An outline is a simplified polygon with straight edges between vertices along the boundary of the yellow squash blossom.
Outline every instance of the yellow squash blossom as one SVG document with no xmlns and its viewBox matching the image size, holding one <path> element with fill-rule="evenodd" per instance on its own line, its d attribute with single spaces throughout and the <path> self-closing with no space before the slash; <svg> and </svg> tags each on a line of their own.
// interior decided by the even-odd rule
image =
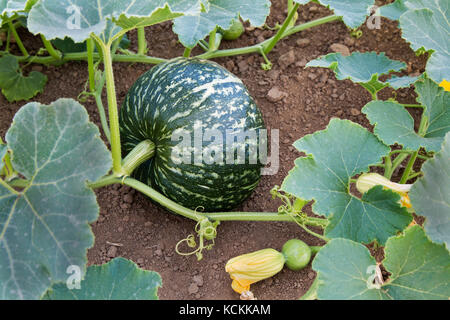
<svg viewBox="0 0 450 320">
<path fill-rule="evenodd" d="M 449 82 L 445 79 L 440 83 L 440 87 L 442 87 L 446 90 L 444 91 L 450 91 L 450 82 Z"/>
<path fill-rule="evenodd" d="M 228 261 L 225 267 L 226 272 L 228 272 L 233 280 L 232 285 L 233 290 L 241 294 L 245 291 L 250 291 L 250 285 L 261 280 L 271 277 L 281 271 L 285 262 L 285 258 L 283 254 L 274 249 L 269 248 L 238 256 L 233 258 Z"/>
<path fill-rule="evenodd" d="M 362 174 L 358 179 L 357 178 L 356 187 L 360 193 L 364 193 L 372 188 L 377 185 L 381 185 L 385 188 L 387 188 L 399 194 L 401 197 L 400 201 L 401 205 L 409 209 L 412 207 L 408 194 L 413 184 L 401 184 L 395 183 L 391 181 L 385 177 L 379 174 L 375 173 Z"/>
</svg>

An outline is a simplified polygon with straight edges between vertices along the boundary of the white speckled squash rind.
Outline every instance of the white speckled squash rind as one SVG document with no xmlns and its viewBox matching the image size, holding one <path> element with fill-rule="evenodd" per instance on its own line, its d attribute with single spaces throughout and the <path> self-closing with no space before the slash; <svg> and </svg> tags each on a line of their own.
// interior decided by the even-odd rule
<svg viewBox="0 0 450 320">
<path fill-rule="evenodd" d="M 215 129 L 221 131 L 225 143 L 227 130 L 242 130 L 246 132 L 265 128 L 261 113 L 240 79 L 216 63 L 197 59 L 178 58 L 156 66 L 139 78 L 127 94 L 120 113 L 120 121 L 122 145 L 125 154 L 140 142 L 146 139 L 152 140 L 156 146 L 156 152 L 153 158 L 140 166 L 133 174 L 135 178 L 157 189 L 165 195 L 180 204 L 193 209 L 201 207 L 206 211 L 228 210 L 238 205 L 249 196 L 260 180 L 261 168 L 259 157 L 256 164 L 250 164 L 249 144 L 259 144 L 259 139 L 246 139 L 244 143 L 246 147 L 245 164 L 195 163 L 193 155 L 190 163 L 175 163 L 171 154 L 181 141 L 172 141 L 172 134 L 181 130 L 190 133 L 193 141 L 195 129 Z M 211 141 L 203 141 L 202 150 L 209 147 Z M 195 152 L 194 141 L 191 150 Z M 225 149 L 222 158 L 226 159 Z"/>
</svg>

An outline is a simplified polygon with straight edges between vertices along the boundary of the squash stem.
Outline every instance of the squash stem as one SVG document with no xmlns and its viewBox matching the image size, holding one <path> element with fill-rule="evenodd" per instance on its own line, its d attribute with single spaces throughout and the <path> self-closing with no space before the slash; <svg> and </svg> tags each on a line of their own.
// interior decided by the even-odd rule
<svg viewBox="0 0 450 320">
<path fill-rule="evenodd" d="M 103 75 L 101 80 L 100 80 L 97 88 L 96 88 L 94 93 L 93 93 L 99 113 L 101 123 L 103 131 L 109 143 L 111 144 L 111 136 L 105 111 L 102 100 L 102 94 L 105 81 L 105 76 Z"/>
<path fill-rule="evenodd" d="M 164 207 L 168 210 L 180 215 L 198 222 L 206 218 L 213 221 L 268 221 L 291 222 L 295 221 L 304 225 L 319 227 L 323 228 L 328 224 L 328 220 L 323 218 L 307 217 L 306 218 L 298 216 L 293 219 L 293 217 L 287 214 L 271 212 L 222 212 L 206 213 L 192 210 L 182 206 L 166 197 L 154 189 L 141 182 L 129 177 L 123 177 L 121 178 L 110 174 L 95 182 L 87 184 L 89 188 L 95 189 L 118 183 L 129 186 L 146 195 Z"/>
<path fill-rule="evenodd" d="M 127 175 L 131 175 L 133 171 L 143 163 L 148 160 L 154 155 L 155 151 L 155 145 L 152 141 L 148 140 L 144 140 L 137 145 L 125 158 L 122 162 L 122 168 L 126 176 Z"/>
<path fill-rule="evenodd" d="M 93 58 L 94 50 L 94 46 L 92 38 L 90 38 L 86 40 L 87 46 L 87 59 L 88 63 L 89 81 L 89 89 L 91 93 L 95 91 L 95 76 L 94 57 Z"/>
<path fill-rule="evenodd" d="M 27 57 L 29 56 L 29 54 L 19 36 L 16 29 L 14 24 L 10 21 L 8 23 L 9 29 L 14 37 L 19 48 L 23 55 Z"/>
<path fill-rule="evenodd" d="M 139 27 L 137 28 L 138 38 L 138 54 L 141 55 L 146 55 L 148 50 L 147 45 L 145 29 L 144 27 Z"/>
<path fill-rule="evenodd" d="M 419 151 L 415 151 L 411 156 L 406 168 L 399 183 L 401 184 L 405 184 L 409 179 L 409 176 L 415 162 L 417 158 L 418 152 Z"/>
<path fill-rule="evenodd" d="M 62 54 L 54 48 L 50 41 L 45 38 L 45 36 L 41 34 L 41 38 L 44 45 L 47 51 L 50 55 L 52 57 L 56 60 L 58 61 L 59 60 L 62 58 Z"/>
<path fill-rule="evenodd" d="M 291 22 L 296 14 L 299 7 L 300 6 L 297 2 L 289 12 L 288 16 L 281 27 L 276 34 L 269 43 L 267 47 L 265 48 L 264 53 L 267 54 L 270 52 L 281 39 L 287 28 L 290 27 Z"/>
<path fill-rule="evenodd" d="M 106 44 L 99 38 L 95 35 L 92 35 L 100 46 L 102 50 L 104 69 L 106 77 L 106 84 L 109 116 L 111 140 L 111 149 L 113 164 L 113 173 L 117 176 L 123 176 L 121 150 L 120 135 L 118 111 L 118 107 L 115 86 L 111 52 L 111 43 Z"/>
</svg>

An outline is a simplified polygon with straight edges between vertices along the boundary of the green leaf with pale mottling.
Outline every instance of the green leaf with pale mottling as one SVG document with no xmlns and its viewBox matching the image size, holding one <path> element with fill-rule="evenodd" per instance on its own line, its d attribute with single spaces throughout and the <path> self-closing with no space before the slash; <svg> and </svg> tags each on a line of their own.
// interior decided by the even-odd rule
<svg viewBox="0 0 450 320">
<path fill-rule="evenodd" d="M 16 114 L 11 127 L 6 134 L 8 146 L 12 152 L 12 165 L 30 183 L 23 190 L 14 192 L 0 185 L 0 299 L 39 299 L 53 282 L 66 281 L 68 275 L 66 271 L 70 265 L 79 266 L 83 276 L 85 271 L 87 249 L 93 245 L 94 238 L 89 224 L 98 219 L 99 209 L 94 192 L 86 186 L 86 180 L 94 181 L 107 173 L 111 166 L 111 155 L 102 141 L 97 127 L 89 121 L 87 112 L 79 103 L 71 99 L 61 99 L 48 106 L 37 103 L 30 103 L 21 108 Z"/>
<path fill-rule="evenodd" d="M 410 114 L 402 105 L 393 102 L 379 101 L 372 101 L 363 108 L 362 111 L 367 117 L 371 123 L 374 127 L 375 125 L 374 132 L 385 144 L 389 145 L 398 144 L 409 150 L 417 150 L 422 147 L 429 151 L 438 151 L 442 142 L 442 138 L 421 136 L 414 131 L 414 120 Z"/>
<path fill-rule="evenodd" d="M 403 62 L 389 59 L 384 53 L 369 52 L 365 53 L 358 52 L 354 52 L 349 56 L 344 56 L 339 53 L 332 53 L 311 61 L 305 67 L 317 67 L 328 68 L 334 71 L 338 80 L 342 80 L 349 79 L 354 82 L 359 84 L 368 90 L 370 93 L 375 94 L 382 89 L 388 86 L 390 83 L 385 83 L 378 80 L 380 75 L 388 74 L 392 71 L 399 71 L 405 68 L 406 64 Z"/>
<path fill-rule="evenodd" d="M 437 299 L 448 300 L 450 296 L 450 255 L 443 245 L 439 245 L 431 242 L 420 227 L 416 225 L 405 230 L 403 234 L 389 238 L 386 243 L 385 250 L 385 258 L 382 263 L 385 268 L 390 274 L 389 280 L 378 288 L 371 286 L 376 262 L 366 247 L 347 239 L 334 239 L 329 242 L 319 251 L 312 264 L 313 269 L 318 272 L 319 285 L 317 291 L 318 299 L 365 299 L 376 300 L 387 299 L 402 300 Z"/>
<path fill-rule="evenodd" d="M 430 79 L 422 81 L 416 82 L 416 90 L 419 96 L 418 100 L 424 107 L 424 114 L 429 118 L 429 124 L 422 136 L 414 130 L 414 120 L 408 111 L 401 105 L 393 102 L 381 101 L 372 101 L 363 108 L 361 112 L 365 113 L 371 124 L 375 126 L 374 132 L 385 144 L 390 145 L 397 143 L 410 150 L 417 150 L 422 147 L 429 151 L 439 151 L 445 135 L 450 129 L 450 93 L 445 91 Z"/>
<path fill-rule="evenodd" d="M 427 299 L 425 300 L 437 299 L 448 300 L 450 297 L 450 255 L 444 245 L 439 245 L 432 242 L 426 235 L 422 228 L 417 225 L 405 230 L 404 234 L 389 239 L 386 244 L 385 251 L 385 257 L 383 264 L 387 271 L 391 273 L 389 281 L 382 287 L 393 299 Z"/>
<path fill-rule="evenodd" d="M 28 20 L 28 29 L 35 34 L 41 33 L 48 39 L 71 37 L 75 42 L 82 42 L 90 37 L 91 32 L 100 36 L 105 43 L 113 39 L 120 33 L 138 27 L 148 26 L 175 18 L 185 14 L 197 14 L 200 10 L 200 2 L 196 0 L 156 0 L 152 1 L 138 0 L 131 2 L 127 0 L 101 0 L 97 1 L 87 0 L 41 0 L 31 9 Z"/>
<path fill-rule="evenodd" d="M 424 106 L 424 114 L 428 117 L 429 121 L 426 133 L 426 137 L 438 137 L 443 138 L 448 131 L 450 131 L 450 92 L 446 91 L 436 83 L 428 78 L 423 81 L 420 81 L 415 84 L 419 102 Z"/>
<path fill-rule="evenodd" d="M 409 193 L 412 205 L 416 213 L 425 217 L 424 227 L 428 235 L 434 242 L 446 244 L 447 248 L 450 248 L 450 133 L 447 133 L 443 143 L 441 151 L 435 155 L 433 159 L 429 160 L 423 165 L 421 171 L 425 174 L 415 182 Z"/>
<path fill-rule="evenodd" d="M 396 0 L 396 1 L 387 5 L 382 6 L 379 10 L 380 15 L 384 17 L 388 18 L 392 20 L 398 20 L 402 14 L 406 12 L 409 9 L 406 5 L 404 0 Z"/>
<path fill-rule="evenodd" d="M 419 1 L 415 1 L 408 1 L 407 5 L 410 9 L 402 15 L 399 20 L 403 38 L 410 42 L 412 48 L 416 51 L 422 48 L 429 50 L 433 50 L 426 67 L 426 71 L 429 77 L 438 83 L 445 79 L 450 80 L 450 43 L 449 39 L 450 29 L 450 1 L 446 0 L 437 0 Z"/>
<path fill-rule="evenodd" d="M 40 72 L 34 71 L 30 72 L 28 76 L 23 75 L 19 66 L 18 58 L 10 55 L 7 55 L 0 58 L 0 87 L 4 96 L 11 102 L 23 100 L 28 100 L 32 98 L 43 91 L 47 81 L 47 76 Z"/>
<path fill-rule="evenodd" d="M 231 27 L 233 20 L 237 20 L 240 16 L 244 21 L 248 20 L 252 26 L 260 26 L 264 24 L 270 12 L 271 1 L 267 0 L 241 1 L 240 0 L 208 0 L 208 10 L 195 15 L 185 16 L 175 19 L 174 23 L 173 30 L 179 37 L 180 42 L 186 47 L 192 48 L 196 46 L 198 42 L 206 37 L 212 31 L 217 27 L 227 30 Z"/>
<path fill-rule="evenodd" d="M 307 135 L 293 144 L 298 150 L 306 153 L 310 156 L 299 158 L 295 161 L 295 167 L 289 173 L 282 185 L 282 190 L 299 198 L 310 200 L 314 198 L 313 211 L 318 214 L 327 216 L 330 222 L 325 231 L 325 235 L 330 238 L 342 237 L 361 242 L 369 243 L 374 240 L 384 244 L 388 237 L 405 228 L 412 220 L 411 215 L 398 204 L 400 196 L 388 190 L 383 190 L 381 186 L 373 188 L 360 199 L 349 192 L 350 179 L 359 173 L 368 171 L 369 166 L 380 163 L 381 159 L 389 153 L 390 149 L 379 141 L 373 134 L 360 126 L 347 120 L 332 119 L 326 130 Z"/>
<path fill-rule="evenodd" d="M 81 289 L 69 289 L 65 283 L 55 284 L 51 288 L 46 294 L 44 298 L 48 300 L 158 300 L 157 291 L 162 282 L 158 273 L 141 269 L 134 263 L 124 258 L 115 258 L 106 264 L 99 266 L 92 266 L 88 267 L 85 278 L 79 284 Z"/>
<path fill-rule="evenodd" d="M 352 0 L 319 0 L 320 3 L 324 5 L 329 7 L 338 16 L 343 16 L 343 22 L 349 27 L 353 29 L 357 28 L 363 24 L 370 13 L 370 10 L 374 4 L 374 0 L 360 0 L 356 1 Z"/>
<path fill-rule="evenodd" d="M 376 265 L 376 261 L 370 254 L 369 250 L 363 245 L 347 239 L 332 239 L 321 249 L 313 260 L 312 267 L 318 274 L 319 285 L 317 291 L 318 299 L 325 300 L 380 300 L 389 298 L 383 291 L 370 287 L 371 283 L 369 279 L 373 272 Z"/>
</svg>

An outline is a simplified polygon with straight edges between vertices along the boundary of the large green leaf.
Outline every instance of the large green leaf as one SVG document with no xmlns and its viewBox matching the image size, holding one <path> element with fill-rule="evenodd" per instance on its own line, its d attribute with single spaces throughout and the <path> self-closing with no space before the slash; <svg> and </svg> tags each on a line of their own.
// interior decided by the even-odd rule
<svg viewBox="0 0 450 320">
<path fill-rule="evenodd" d="M 317 294 L 318 299 L 325 300 L 345 299 L 376 300 L 389 298 L 383 291 L 371 288 L 370 276 L 374 274 L 376 263 L 375 259 L 371 256 L 369 251 L 364 245 L 345 239 L 333 239 L 326 244 L 318 253 L 314 259 L 312 265 L 313 269 L 318 272 L 318 278 L 319 284 Z"/>
<path fill-rule="evenodd" d="M 185 16 L 175 19 L 173 28 L 174 32 L 178 34 L 180 42 L 185 46 L 191 48 L 195 47 L 199 40 L 203 39 L 218 26 L 226 30 L 230 28 L 233 20 L 240 17 L 244 20 L 249 20 L 252 25 L 257 26 L 263 25 L 270 12 L 270 8 L 271 4 L 270 0 L 256 0 L 252 1 L 230 0 L 208 0 L 208 10 L 200 13 L 194 16 Z"/>
<path fill-rule="evenodd" d="M 31 8 L 38 0 L 0 0 L 0 16 L 4 16 L 10 17 L 17 13 L 26 12 L 24 11 L 29 11 Z"/>
<path fill-rule="evenodd" d="M 380 15 L 384 17 L 388 18 L 392 20 L 398 20 L 402 14 L 406 12 L 408 9 L 405 4 L 405 0 L 396 0 L 396 1 L 390 4 L 382 6 L 379 10 Z"/>
<path fill-rule="evenodd" d="M 379 81 L 379 76 L 390 73 L 392 71 L 399 71 L 405 68 L 406 64 L 403 62 L 392 60 L 386 57 L 384 53 L 369 52 L 365 53 L 355 52 L 348 56 L 344 56 L 339 53 L 332 53 L 313 60 L 307 63 L 306 67 L 317 67 L 328 68 L 334 71 L 338 80 L 342 80 L 349 79 L 354 82 L 359 84 L 368 90 L 370 93 L 375 94 L 382 89 L 388 86 L 389 82 L 386 83 Z"/>
<path fill-rule="evenodd" d="M 333 239 L 319 251 L 312 264 L 314 270 L 318 272 L 319 285 L 317 294 L 319 299 L 394 299 L 398 300 L 437 299 L 449 300 L 450 296 L 450 255 L 443 245 L 434 244 L 426 236 L 423 230 L 417 225 L 405 230 L 404 234 L 390 238 L 386 243 L 383 265 L 390 274 L 389 280 L 377 288 L 372 282 L 376 264 L 368 249 L 362 245 L 346 239 Z"/>
<path fill-rule="evenodd" d="M 445 135 L 450 129 L 450 93 L 445 91 L 430 79 L 423 81 L 416 82 L 416 90 L 420 101 L 424 107 L 424 112 L 428 119 L 429 124 L 423 134 L 416 133 L 414 126 L 414 120 L 408 111 L 401 105 L 393 102 L 379 101 L 373 101 L 366 105 L 362 110 L 367 116 L 371 124 L 375 125 L 374 132 L 385 144 L 390 145 L 397 143 L 410 150 L 417 150 L 422 146 L 428 151 L 439 151 Z"/>
<path fill-rule="evenodd" d="M 404 234 L 391 238 L 387 241 L 385 251 L 385 257 L 383 264 L 387 271 L 391 273 L 389 280 L 382 288 L 394 299 L 441 299 L 448 300 L 450 297 L 450 256 L 444 245 L 439 245 L 431 242 L 421 227 L 416 225 L 405 230 Z"/>
<path fill-rule="evenodd" d="M 19 66 L 18 60 L 15 56 L 7 55 L 0 58 L 0 87 L 4 96 L 11 102 L 30 99 L 43 91 L 47 81 L 47 76 L 37 71 L 33 71 L 27 76 L 23 75 Z"/>
<path fill-rule="evenodd" d="M 407 1 L 406 5 L 411 8 L 399 18 L 402 35 L 407 41 L 411 43 L 411 47 L 415 50 L 423 48 L 434 51 L 429 60 L 426 67 L 426 71 L 429 77 L 439 83 L 444 79 L 450 79 L 450 43 L 449 39 L 450 29 L 450 2 L 447 0 L 435 0 L 419 1 Z"/>
<path fill-rule="evenodd" d="M 428 235 L 434 242 L 445 243 L 448 249 L 450 246 L 450 154 L 450 133 L 447 133 L 441 151 L 436 154 L 434 158 L 426 162 L 422 167 L 423 177 L 416 181 L 412 187 L 410 193 L 410 197 L 412 205 L 416 213 L 426 217 L 424 227 Z"/>
<path fill-rule="evenodd" d="M 41 0 L 31 9 L 28 20 L 28 29 L 35 34 L 41 33 L 48 39 L 71 37 L 75 42 L 83 42 L 93 33 L 101 37 L 104 42 L 111 40 L 122 30 L 128 30 L 140 26 L 147 26 L 172 19 L 185 14 L 197 14 L 200 10 L 200 0 L 157 0 L 153 1 L 137 0 L 131 2 L 127 0 Z"/>
<path fill-rule="evenodd" d="M 446 133 L 450 130 L 450 92 L 446 91 L 436 83 L 428 78 L 423 81 L 420 81 L 415 84 L 419 102 L 424 106 L 424 114 L 428 117 L 427 134 L 428 137 L 444 137 Z"/>
<path fill-rule="evenodd" d="M 327 216 L 331 220 L 325 231 L 325 236 L 333 238 L 342 237 L 361 242 L 369 243 L 374 240 L 384 244 L 388 237 L 403 229 L 411 222 L 412 218 L 408 212 L 398 204 L 400 196 L 388 190 L 383 190 L 381 186 L 373 188 L 360 199 L 350 193 L 349 188 L 350 179 L 357 174 L 367 171 L 369 166 L 379 163 L 381 158 L 389 153 L 390 149 L 379 141 L 373 134 L 353 122 L 346 120 L 332 119 L 327 129 L 304 137 L 293 144 L 300 151 L 306 152 L 310 156 L 299 158 L 295 161 L 295 167 L 285 179 L 282 185 L 282 190 L 302 199 L 314 199 L 313 209 L 315 213 Z"/>
<path fill-rule="evenodd" d="M 35 299 L 40 298 L 53 281 L 65 281 L 69 275 L 65 272 L 70 265 L 78 266 L 84 275 L 87 249 L 92 246 L 94 240 L 89 224 L 97 219 L 99 211 L 94 192 L 86 186 L 86 180 L 94 181 L 108 172 L 111 166 L 111 155 L 100 138 L 98 128 L 89 121 L 87 112 L 79 103 L 70 99 L 61 99 L 48 106 L 37 103 L 29 103 L 18 111 L 6 136 L 7 143 L 12 152 L 12 161 L 14 168 L 30 182 L 23 190 L 17 191 L 0 185 L 0 299 Z"/>
<path fill-rule="evenodd" d="M 51 300 L 158 300 L 157 291 L 162 282 L 158 273 L 140 269 L 132 262 L 123 258 L 115 258 L 106 264 L 99 266 L 92 266 L 88 267 L 85 278 L 79 284 L 79 289 L 74 288 L 69 289 L 67 285 L 61 283 L 53 285 L 44 297 L 44 299 Z"/>
<path fill-rule="evenodd" d="M 344 23 L 349 27 L 353 29 L 357 28 L 363 24 L 370 13 L 370 9 L 374 4 L 374 0 L 360 0 L 356 1 L 352 0 L 319 0 L 320 3 L 324 5 L 329 7 L 337 15 L 342 17 Z"/>
</svg>

